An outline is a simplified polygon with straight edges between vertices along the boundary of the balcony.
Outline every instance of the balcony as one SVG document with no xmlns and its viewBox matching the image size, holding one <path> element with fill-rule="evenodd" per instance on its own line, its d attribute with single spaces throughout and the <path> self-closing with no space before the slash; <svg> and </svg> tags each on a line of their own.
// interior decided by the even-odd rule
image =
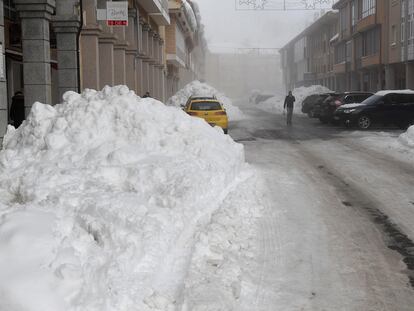
<svg viewBox="0 0 414 311">
<path fill-rule="evenodd" d="M 145 10 L 154 20 L 158 25 L 166 25 L 170 24 L 170 20 L 168 6 L 168 0 L 142 0 L 138 2 Z"/>
<path fill-rule="evenodd" d="M 376 15 L 374 14 L 372 15 L 370 15 L 358 21 L 357 25 L 356 26 L 356 32 L 362 32 L 374 27 L 377 25 Z"/>
<path fill-rule="evenodd" d="M 345 73 L 347 68 L 346 62 L 345 61 L 337 64 L 335 64 L 333 66 L 333 71 L 336 75 L 337 74 Z"/>
<path fill-rule="evenodd" d="M 380 55 L 378 52 L 377 54 L 369 55 L 370 56 L 365 56 L 361 58 L 361 67 L 364 68 L 374 66 L 381 64 Z"/>
<path fill-rule="evenodd" d="M 186 61 L 185 63 L 186 56 L 185 52 L 180 49 L 177 46 L 175 53 L 167 54 L 167 64 L 172 65 L 176 67 L 180 67 L 185 68 L 186 66 Z"/>
</svg>

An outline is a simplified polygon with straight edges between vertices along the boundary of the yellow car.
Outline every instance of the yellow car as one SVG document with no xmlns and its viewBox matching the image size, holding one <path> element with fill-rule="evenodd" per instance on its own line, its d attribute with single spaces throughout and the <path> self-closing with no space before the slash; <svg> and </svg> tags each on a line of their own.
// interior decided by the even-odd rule
<svg viewBox="0 0 414 311">
<path fill-rule="evenodd" d="M 185 112 L 192 116 L 202 118 L 208 123 L 212 126 L 218 126 L 222 128 L 225 134 L 229 133 L 228 132 L 228 119 L 227 114 L 224 108 L 220 102 L 214 97 L 190 97 L 184 109 Z"/>
</svg>

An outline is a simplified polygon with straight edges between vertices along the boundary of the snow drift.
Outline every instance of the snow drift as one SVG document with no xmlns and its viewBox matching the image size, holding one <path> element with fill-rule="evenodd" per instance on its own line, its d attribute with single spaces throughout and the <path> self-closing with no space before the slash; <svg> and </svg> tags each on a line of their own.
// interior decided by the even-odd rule
<svg viewBox="0 0 414 311">
<path fill-rule="evenodd" d="M 328 88 L 320 85 L 315 85 L 308 87 L 303 87 L 295 88 L 292 92 L 296 99 L 295 103 L 294 108 L 295 113 L 300 113 L 302 106 L 302 102 L 307 96 L 315 94 L 331 92 Z M 284 101 L 286 94 L 284 95 L 278 95 L 274 97 L 268 99 L 261 103 L 259 103 L 258 107 L 266 111 L 279 114 L 283 113 L 283 109 Z"/>
<path fill-rule="evenodd" d="M 214 88 L 207 84 L 196 80 L 188 84 L 182 89 L 180 90 L 173 96 L 167 101 L 167 105 L 181 107 L 185 105 L 190 96 L 205 96 L 207 97 L 216 96 L 218 100 L 222 103 L 226 110 L 230 121 L 234 121 L 239 120 L 245 118 L 244 114 L 238 107 L 234 106 L 231 100 L 223 94 L 218 91 Z"/>
<path fill-rule="evenodd" d="M 399 136 L 399 141 L 406 146 L 414 148 L 414 126 L 410 126 L 407 131 Z"/>
<path fill-rule="evenodd" d="M 168 107 L 153 99 L 141 99 L 125 86 L 105 87 L 102 91 L 86 90 L 81 94 L 66 92 L 60 105 L 52 106 L 35 103 L 28 118 L 17 130 L 9 126 L 0 155 L 0 310 L 14 311 L 107 310 L 172 310 L 180 294 L 196 236 L 237 181 L 244 166 L 244 154 L 242 145 L 236 143 L 219 129 L 213 128 L 200 119 L 190 117 L 175 107 Z"/>
</svg>

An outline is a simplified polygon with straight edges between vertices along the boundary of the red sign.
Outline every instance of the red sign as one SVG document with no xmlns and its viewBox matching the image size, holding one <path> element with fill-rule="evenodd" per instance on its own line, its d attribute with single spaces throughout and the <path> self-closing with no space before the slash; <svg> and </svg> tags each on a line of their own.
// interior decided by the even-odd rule
<svg viewBox="0 0 414 311">
<path fill-rule="evenodd" d="M 107 20 L 107 25 L 110 26 L 128 26 L 128 21 L 122 20 Z"/>
</svg>

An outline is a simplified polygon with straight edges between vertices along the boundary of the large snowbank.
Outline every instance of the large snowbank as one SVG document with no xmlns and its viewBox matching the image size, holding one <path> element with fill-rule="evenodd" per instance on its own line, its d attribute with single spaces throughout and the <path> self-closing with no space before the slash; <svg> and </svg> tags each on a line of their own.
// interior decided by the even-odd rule
<svg viewBox="0 0 414 311">
<path fill-rule="evenodd" d="M 186 281 L 183 310 L 195 311 L 244 310 L 256 310 L 256 293 L 257 285 L 252 278 L 258 274 L 256 267 L 257 260 L 256 256 L 259 252 L 259 244 L 256 239 L 259 231 L 259 221 L 265 208 L 268 204 L 264 194 L 267 190 L 265 185 L 265 181 L 260 174 L 253 174 L 226 198 L 221 209 L 214 214 L 211 222 L 205 231 L 201 233 L 193 255 L 192 263 Z"/>
<path fill-rule="evenodd" d="M 245 116 L 241 110 L 237 107 L 233 105 L 232 101 L 227 97 L 211 86 L 207 84 L 196 80 L 188 84 L 182 89 L 178 91 L 178 92 L 167 101 L 167 105 L 179 107 L 185 105 L 190 96 L 205 96 L 209 97 L 212 96 L 216 96 L 219 101 L 223 104 L 227 112 L 229 120 L 232 121 L 239 120 L 245 118 Z"/>
<path fill-rule="evenodd" d="M 0 155 L 0 310 L 14 311 L 75 310 L 83 311 L 124 310 L 173 310 L 181 292 L 196 236 L 227 194 L 238 181 L 245 164 L 243 148 L 219 129 L 213 128 L 200 119 L 190 117 L 175 107 L 168 107 L 153 99 L 141 99 L 125 86 L 105 87 L 102 91 L 86 90 L 81 94 L 66 92 L 63 104 L 53 106 L 35 103 L 28 118 L 17 130 L 9 126 Z"/>
<path fill-rule="evenodd" d="M 294 109 L 295 113 L 300 113 L 302 106 L 302 102 L 307 96 L 315 94 L 331 92 L 328 88 L 320 85 L 314 85 L 309 87 L 303 87 L 295 88 L 292 92 L 296 99 Z M 270 112 L 279 114 L 283 113 L 283 109 L 284 101 L 286 95 L 278 95 L 271 98 L 259 104 L 259 108 Z"/>
<path fill-rule="evenodd" d="M 406 146 L 414 148 L 414 126 L 410 126 L 407 131 L 399 136 L 399 141 Z"/>
</svg>

